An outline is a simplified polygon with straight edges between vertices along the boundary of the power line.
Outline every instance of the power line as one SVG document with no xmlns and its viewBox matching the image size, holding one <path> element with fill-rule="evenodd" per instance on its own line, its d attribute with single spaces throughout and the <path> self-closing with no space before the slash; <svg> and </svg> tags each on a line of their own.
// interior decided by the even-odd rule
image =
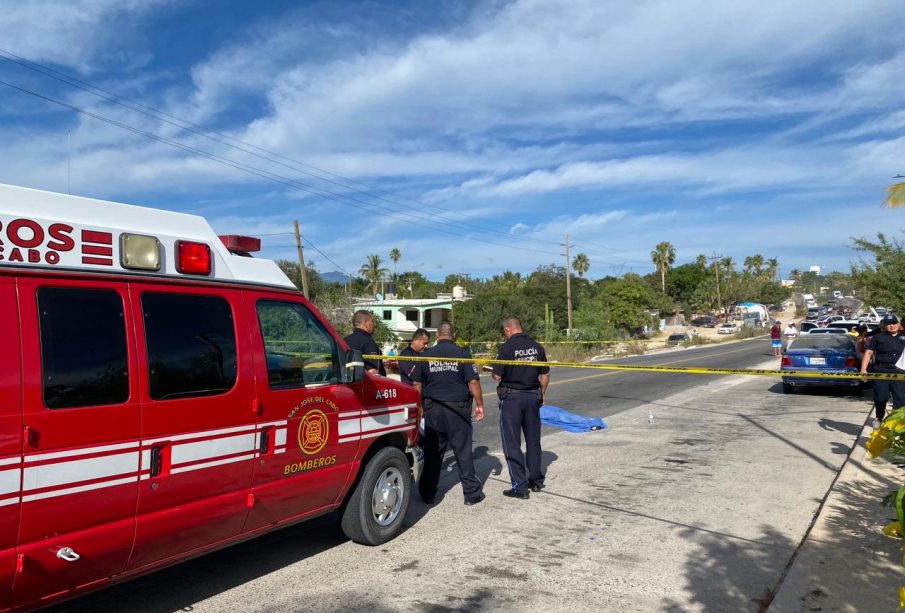
<svg viewBox="0 0 905 613">
<path fill-rule="evenodd" d="M 122 96 L 33 61 L 29 60 L 7 50 L 0 49 L 0 58 L 42 75 L 84 91 L 109 102 L 185 131 L 267 161 L 304 174 L 313 178 L 410 210 L 421 211 L 414 207 L 380 196 L 375 196 L 367 191 L 353 187 L 356 185 L 400 199 L 408 200 L 422 207 L 427 205 L 421 201 L 398 195 L 378 187 L 366 184 L 280 154 L 216 131 Z M 449 217 L 441 212 L 435 212 L 434 216 L 454 223 L 463 228 L 509 239 L 510 235 Z M 309 172 L 305 167 L 341 180 L 346 182 L 337 181 Z M 554 233 L 537 230 L 528 230 L 525 234 L 543 234 L 554 236 Z M 559 246 L 559 241 L 535 239 L 541 242 Z M 585 247 L 585 251 L 605 255 L 593 248 Z M 339 196 L 323 188 L 315 188 Z M 292 163 L 288 165 L 280 160 L 285 160 Z"/>
<path fill-rule="evenodd" d="M 147 131 L 81 108 L 0 79 L 0 84 L 24 93 L 131 132 L 205 158 L 280 184 L 345 205 L 369 212 L 370 203 L 346 196 L 334 193 L 324 189 L 259 168 L 242 163 Z M 549 255 L 551 253 L 519 245 L 510 245 L 454 232 L 446 229 L 425 225 L 419 217 L 417 221 L 400 217 L 406 213 L 383 212 L 385 216 L 430 230 L 461 238 L 478 241 L 520 251 L 529 251 Z"/>
</svg>

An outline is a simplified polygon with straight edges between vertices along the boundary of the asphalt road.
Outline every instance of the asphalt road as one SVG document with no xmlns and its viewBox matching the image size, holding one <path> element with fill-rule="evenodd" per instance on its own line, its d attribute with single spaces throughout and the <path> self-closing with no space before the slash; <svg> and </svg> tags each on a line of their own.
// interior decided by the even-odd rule
<svg viewBox="0 0 905 613">
<path fill-rule="evenodd" d="M 230 610 L 287 610 L 283 605 L 269 604 L 312 587 L 306 581 L 317 582 L 328 576 L 341 576 L 352 587 L 367 583 L 376 603 L 393 597 L 394 578 L 387 574 L 384 583 L 373 584 L 373 566 L 382 564 L 373 557 L 397 550 L 393 544 L 378 549 L 362 548 L 347 542 L 330 515 L 243 543 L 55 607 L 53 611 L 159 611 L 222 610 L 224 594 L 243 589 L 243 601 Z M 555 368 L 547 401 L 580 414 L 615 419 L 618 432 L 628 433 L 632 427 L 647 427 L 647 413 L 653 412 L 657 423 L 680 403 L 674 399 L 711 387 L 722 378 L 718 376 Z M 732 343 L 666 351 L 608 362 L 643 365 L 709 366 L 723 368 L 761 367 L 772 355 L 768 339 L 761 338 Z M 499 460 L 500 443 L 494 385 L 488 376 L 481 379 L 486 397 L 487 419 L 475 427 L 475 455 L 486 482 L 485 490 L 494 498 L 506 487 L 506 474 Z M 444 479 L 448 496 L 441 496 L 436 509 L 458 514 L 470 508 L 460 505 L 461 493 L 449 491 L 456 483 L 453 470 Z M 409 530 L 396 540 L 403 546 L 430 550 L 432 535 L 428 527 L 418 526 Z M 336 602 L 286 605 L 290 610 L 369 610 L 368 601 L 356 600 L 354 606 L 344 607 L 341 594 Z M 748 386 L 756 398 L 763 399 L 780 386 L 777 378 L 749 380 Z M 429 523 L 440 516 L 418 502 L 410 510 L 409 525 Z M 545 427 L 544 442 L 546 461 L 556 461 L 555 441 L 563 441 L 561 433 Z M 483 607 L 477 601 L 449 607 L 409 603 L 399 609 L 436 610 L 466 610 Z M 579 469 L 568 471 L 568 458 L 560 451 L 557 466 L 560 487 L 583 471 Z M 276 579 L 284 572 L 301 564 L 311 566 L 292 579 Z M 615 432 L 596 439 L 607 443 L 610 452 L 627 442 L 617 442 Z M 489 538 L 468 534 L 443 538 L 446 543 Z M 360 574 L 350 566 L 349 550 L 365 562 Z M 258 600 L 254 595 L 258 583 L 275 581 Z M 409 568 L 404 564 L 392 569 L 396 574 Z M 568 485 L 566 502 L 577 489 Z M 506 583 L 513 578 L 502 576 L 495 578 Z M 458 525 L 459 519 L 447 520 L 450 525 Z M 372 610 L 388 610 L 385 604 Z M 680 464 L 671 465 L 676 470 L 684 469 Z M 498 602 L 493 607 L 510 608 Z M 643 495 L 656 497 L 655 491 Z M 817 494 L 802 492 L 812 498 Z"/>
<path fill-rule="evenodd" d="M 687 390 L 713 380 L 714 375 L 703 375 L 617 371 L 599 371 L 575 368 L 554 368 L 551 372 L 551 382 L 545 402 L 580 415 L 603 418 L 626 411 L 642 404 L 654 404 L 663 397 Z M 752 367 L 769 359 L 773 354 L 768 336 L 741 341 L 657 351 L 648 355 L 604 361 L 605 363 L 647 366 L 705 367 L 727 369 L 742 369 Z M 475 448 L 500 449 L 499 421 L 494 382 L 486 375 L 482 380 L 482 390 L 485 397 L 486 420 L 475 428 Z M 764 379 L 767 387 L 777 384 L 779 379 Z M 545 428 L 545 433 L 553 432 L 553 428 Z"/>
</svg>

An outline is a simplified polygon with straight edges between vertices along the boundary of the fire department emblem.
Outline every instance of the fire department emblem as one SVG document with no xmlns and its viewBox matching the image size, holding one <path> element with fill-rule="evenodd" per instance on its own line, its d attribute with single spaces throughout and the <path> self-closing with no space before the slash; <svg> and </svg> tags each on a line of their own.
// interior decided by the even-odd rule
<svg viewBox="0 0 905 613">
<path fill-rule="evenodd" d="M 303 417 L 299 425 L 298 432 L 298 443 L 302 452 L 308 455 L 313 455 L 321 451 L 326 444 L 329 436 L 329 423 L 326 415 L 321 411 L 317 409 L 312 409 Z"/>
</svg>

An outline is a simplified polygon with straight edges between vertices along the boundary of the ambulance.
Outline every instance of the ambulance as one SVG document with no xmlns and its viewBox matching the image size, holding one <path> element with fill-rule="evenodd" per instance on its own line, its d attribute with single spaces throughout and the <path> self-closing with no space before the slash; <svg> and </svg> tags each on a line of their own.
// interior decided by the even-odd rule
<svg viewBox="0 0 905 613">
<path fill-rule="evenodd" d="M 416 391 L 400 383 L 365 372 L 361 354 L 351 349 L 272 261 L 250 257 L 261 245 L 257 238 L 217 235 L 205 220 L 195 216 L 0 185 L 0 609 L 32 609 L 169 565 L 310 517 L 337 511 L 344 532 L 355 542 L 377 546 L 399 535 L 423 461 L 417 433 L 422 409 Z"/>
</svg>

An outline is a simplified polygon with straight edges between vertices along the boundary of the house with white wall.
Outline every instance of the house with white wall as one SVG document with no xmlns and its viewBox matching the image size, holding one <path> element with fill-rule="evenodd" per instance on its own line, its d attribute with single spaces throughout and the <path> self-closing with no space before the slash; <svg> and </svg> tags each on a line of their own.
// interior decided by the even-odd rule
<svg viewBox="0 0 905 613">
<path fill-rule="evenodd" d="M 453 303 L 469 299 L 463 286 L 454 286 L 452 294 L 438 294 L 436 298 L 422 299 L 401 299 L 391 295 L 384 298 L 378 295 L 378 299 L 360 301 L 355 305 L 357 309 L 366 309 L 372 312 L 376 319 L 380 320 L 403 341 L 409 341 L 417 328 L 425 328 L 434 338 L 438 326 L 444 321 L 450 321 Z"/>
</svg>

